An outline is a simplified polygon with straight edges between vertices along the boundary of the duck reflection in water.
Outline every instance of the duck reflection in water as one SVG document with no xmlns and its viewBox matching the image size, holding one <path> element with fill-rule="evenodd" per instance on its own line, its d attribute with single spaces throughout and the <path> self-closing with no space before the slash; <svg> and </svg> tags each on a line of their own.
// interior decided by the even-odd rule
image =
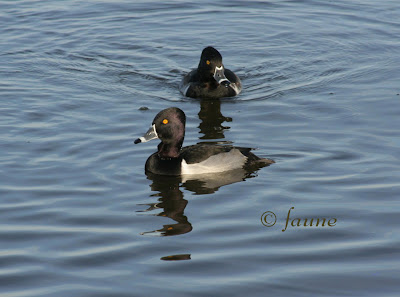
<svg viewBox="0 0 400 297">
<path fill-rule="evenodd" d="M 183 213 L 188 203 L 184 197 L 183 190 L 188 190 L 198 195 L 203 194 L 211 194 L 217 191 L 220 187 L 242 181 L 257 176 L 256 172 L 242 169 L 228 171 L 223 174 L 207 174 L 184 176 L 170 176 L 158 175 L 147 172 L 147 178 L 153 182 L 150 186 L 152 191 L 158 191 L 149 197 L 158 197 L 158 201 L 147 204 L 148 208 L 139 212 L 153 212 L 158 209 L 163 210 L 155 216 L 167 217 L 175 221 L 175 224 L 166 224 L 160 229 L 150 231 L 142 232 L 141 235 L 170 236 L 184 234 L 192 231 L 192 226 L 188 219 Z"/>
<path fill-rule="evenodd" d="M 221 112 L 221 101 L 218 99 L 209 100 L 211 99 L 202 99 L 200 102 L 200 110 L 198 114 L 200 121 L 201 121 L 199 125 L 200 133 L 205 134 L 199 139 L 221 139 L 225 138 L 224 133 L 225 130 L 230 129 L 230 127 L 221 125 L 225 122 L 232 122 L 232 118 L 223 116 Z"/>
<path fill-rule="evenodd" d="M 159 176 L 149 173 L 147 173 L 148 178 L 154 182 L 150 186 L 152 191 L 158 191 L 158 193 L 150 195 L 153 197 L 159 197 L 157 202 L 148 204 L 149 208 L 143 211 L 144 212 L 154 211 L 156 209 L 160 209 L 164 210 L 155 216 L 167 217 L 177 222 L 176 224 L 171 224 L 163 225 L 163 228 L 154 231 L 142 232 L 141 235 L 152 235 L 169 236 L 183 234 L 190 232 L 192 229 L 192 225 L 188 222 L 187 218 L 184 214 L 184 209 L 186 208 L 188 201 L 183 198 L 183 192 L 179 189 L 180 177 L 176 176 Z"/>
</svg>

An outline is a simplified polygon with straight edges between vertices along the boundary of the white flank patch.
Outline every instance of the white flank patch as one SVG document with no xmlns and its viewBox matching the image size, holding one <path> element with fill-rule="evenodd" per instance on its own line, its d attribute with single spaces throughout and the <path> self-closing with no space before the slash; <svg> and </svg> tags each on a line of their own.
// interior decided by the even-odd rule
<svg viewBox="0 0 400 297">
<path fill-rule="evenodd" d="M 187 164 L 185 160 L 182 161 L 181 166 L 181 174 L 201 174 L 222 172 L 240 168 L 246 163 L 247 157 L 242 154 L 238 149 L 233 149 L 229 152 L 214 155 L 203 161 L 199 163 L 191 164 Z"/>
</svg>

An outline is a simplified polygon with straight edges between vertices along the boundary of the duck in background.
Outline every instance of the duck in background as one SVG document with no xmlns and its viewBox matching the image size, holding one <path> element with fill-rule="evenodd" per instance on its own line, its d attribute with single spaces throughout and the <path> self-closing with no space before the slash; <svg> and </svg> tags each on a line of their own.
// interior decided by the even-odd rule
<svg viewBox="0 0 400 297">
<path fill-rule="evenodd" d="M 222 62 L 222 56 L 214 47 L 206 47 L 202 52 L 198 68 L 193 70 L 184 76 L 184 77 L 180 84 L 179 89 L 184 96 L 195 98 L 213 98 L 230 97 L 238 95 L 241 92 L 242 88 L 241 82 L 238 76 L 230 70 L 225 68 Z"/>
</svg>

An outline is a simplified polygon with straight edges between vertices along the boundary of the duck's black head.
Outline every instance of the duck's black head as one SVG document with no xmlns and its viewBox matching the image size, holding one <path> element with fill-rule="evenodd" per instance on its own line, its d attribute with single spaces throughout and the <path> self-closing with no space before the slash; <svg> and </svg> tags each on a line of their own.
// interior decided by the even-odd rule
<svg viewBox="0 0 400 297">
<path fill-rule="evenodd" d="M 171 107 L 163 110 L 158 113 L 155 117 L 152 123 L 152 126 L 143 137 L 141 137 L 135 140 L 135 143 L 146 142 L 153 139 L 159 138 L 161 142 L 158 146 L 158 153 L 160 157 L 165 158 L 174 158 L 178 157 L 183 143 L 185 132 L 185 126 L 186 118 L 184 112 L 180 109 L 175 107 Z"/>
<path fill-rule="evenodd" d="M 210 46 L 203 49 L 200 60 L 199 67 L 212 69 L 212 68 L 223 66 L 222 61 L 222 57 L 218 50 Z"/>
<path fill-rule="evenodd" d="M 175 107 L 171 107 L 163 110 L 158 113 L 154 119 L 152 125 L 155 125 L 156 131 L 160 139 L 165 143 L 169 143 L 173 142 L 182 141 L 183 142 L 185 131 L 185 127 L 186 117 L 184 113 L 181 109 Z"/>
<path fill-rule="evenodd" d="M 230 85 L 230 81 L 225 77 L 224 71 L 224 67 L 222 61 L 222 57 L 220 53 L 213 47 L 210 46 L 203 49 L 198 67 L 198 71 L 199 75 L 201 81 L 208 82 L 215 80 L 219 84 L 226 86 Z"/>
</svg>

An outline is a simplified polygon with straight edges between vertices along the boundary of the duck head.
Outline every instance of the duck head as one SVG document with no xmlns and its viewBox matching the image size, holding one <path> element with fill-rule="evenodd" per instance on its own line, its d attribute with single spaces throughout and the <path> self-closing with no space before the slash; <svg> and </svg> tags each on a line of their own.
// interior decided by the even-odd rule
<svg viewBox="0 0 400 297">
<path fill-rule="evenodd" d="M 155 117 L 149 130 L 145 134 L 145 135 L 135 140 L 134 143 L 137 144 L 142 142 L 146 142 L 157 138 L 161 140 L 161 142 L 158 146 L 158 153 L 161 158 L 178 158 L 183 143 L 185 132 L 185 127 L 186 117 L 184 113 L 181 109 L 175 107 L 171 107 L 163 110 L 158 113 Z"/>
<path fill-rule="evenodd" d="M 209 81 L 213 79 L 219 84 L 228 87 L 231 83 L 225 76 L 224 70 L 224 66 L 222 62 L 222 57 L 220 53 L 216 49 L 212 47 L 206 47 L 202 52 L 200 60 L 198 67 L 198 71 L 200 78 L 200 80 L 205 81 Z"/>
</svg>

